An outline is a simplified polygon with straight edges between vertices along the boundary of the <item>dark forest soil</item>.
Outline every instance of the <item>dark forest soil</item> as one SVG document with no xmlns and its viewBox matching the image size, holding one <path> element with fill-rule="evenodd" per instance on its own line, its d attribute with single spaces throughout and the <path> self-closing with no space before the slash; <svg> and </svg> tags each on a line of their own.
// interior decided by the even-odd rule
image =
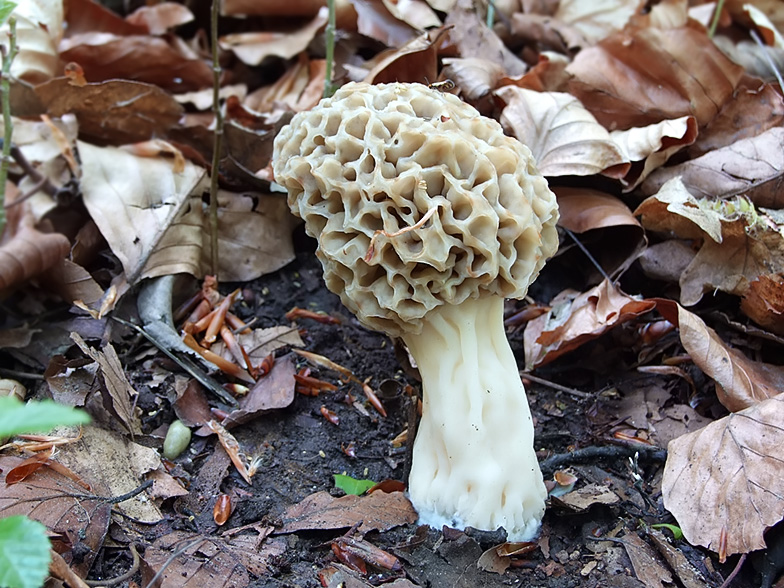
<svg viewBox="0 0 784 588">
<path fill-rule="evenodd" d="M 405 383 L 419 389 L 415 374 L 403 368 L 390 338 L 363 328 L 323 284 L 320 265 L 311 251 L 303 251 L 285 268 L 242 287 L 245 300 L 234 309 L 246 320 L 256 317 L 256 327 L 288 325 L 285 313 L 294 306 L 321 311 L 341 320 L 337 326 L 304 319 L 298 322 L 307 349 L 346 367 L 379 391 L 389 416 L 382 418 L 368 405 L 365 415 L 345 401 L 348 391 L 362 399 L 361 391 L 351 383 L 313 398 L 297 394 L 288 408 L 272 411 L 232 431 L 246 452 L 259 458 L 260 466 L 250 489 L 233 468 L 223 466 L 229 475 L 210 480 L 215 437 L 195 437 L 188 452 L 175 461 L 191 480 L 190 497 L 167 500 L 162 506 L 165 519 L 152 527 L 117 518 L 110 529 L 110 541 L 95 561 L 90 578 L 110 578 L 122 574 L 131 564 L 124 544 L 135 537 L 143 554 L 158 538 L 180 530 L 210 535 L 252 523 L 279 524 L 282 512 L 319 490 L 342 496 L 333 481 L 333 474 L 344 473 L 356 478 L 405 480 L 406 447 L 393 448 L 390 441 L 408 426 L 409 401 L 402 391 Z M 627 547 L 625 538 L 646 540 L 645 524 L 674 522 L 663 508 L 659 491 L 663 452 L 641 453 L 636 484 L 628 458 L 634 451 L 628 447 L 613 445 L 606 432 L 614 417 L 614 407 L 624 393 L 640 383 L 640 376 L 621 371 L 623 348 L 615 341 L 600 341 L 536 373 L 565 387 L 582 390 L 577 395 L 530 382 L 526 386 L 536 425 L 536 447 L 542 460 L 586 447 L 601 447 L 608 455 L 594 463 L 571 463 L 545 468 L 546 480 L 557 469 L 569 468 L 579 479 L 577 487 L 608 487 L 621 499 L 607 505 L 591 494 L 584 509 L 567 506 L 554 499 L 548 507 L 539 541 L 532 552 L 512 558 L 512 565 L 503 573 L 485 572 L 476 566 L 482 553 L 504 541 L 498 533 L 460 532 L 405 525 L 383 532 L 371 531 L 363 538 L 395 556 L 403 563 L 404 572 L 367 575 L 361 583 L 346 582 L 345 587 L 384 584 L 396 579 L 434 588 L 515 586 L 568 587 L 639 587 L 652 585 L 636 579 L 646 572 L 636 569 L 655 559 L 653 548 Z M 328 543 L 347 530 L 305 531 L 273 537 L 282 548 L 267 561 L 267 571 L 251 580 L 251 587 L 321 587 L 318 572 L 335 560 Z M 127 354 L 124 368 L 141 394 L 139 406 L 161 407 L 145 424 L 144 443 L 157 447 L 151 431 L 176 419 L 173 409 L 144 384 L 146 371 Z M 714 555 L 677 540 L 674 544 L 703 576 L 703 585 L 718 587 L 736 565 L 736 557 L 719 566 Z M 217 491 L 234 494 L 236 507 L 227 523 L 219 529 L 214 523 L 212 509 Z M 514 350 L 522 367 L 522 330 L 508 333 Z M 732 586 L 757 586 L 747 564 Z M 544 299 L 553 278 L 544 273 L 534 297 Z M 339 426 L 328 422 L 320 413 L 323 406 L 340 416 Z M 335 382 L 335 373 L 315 369 L 314 375 Z M 277 352 L 280 361 L 287 353 L 297 365 L 305 363 L 285 349 Z M 356 457 L 349 457 L 342 449 L 353 443 Z M 634 566 L 628 555 L 629 548 L 639 551 Z M 127 586 L 145 586 L 138 576 Z M 663 586 L 682 586 L 674 577 Z M 228 291 L 234 287 L 225 283 L 220 289 Z M 596 541 L 608 535 L 612 541 Z"/>
</svg>

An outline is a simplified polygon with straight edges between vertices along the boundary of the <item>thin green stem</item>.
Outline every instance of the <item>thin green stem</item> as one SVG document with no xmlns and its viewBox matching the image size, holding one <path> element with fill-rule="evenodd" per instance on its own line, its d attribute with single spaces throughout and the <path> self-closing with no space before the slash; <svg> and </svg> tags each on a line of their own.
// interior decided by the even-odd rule
<svg viewBox="0 0 784 588">
<path fill-rule="evenodd" d="M 715 35 L 723 8 L 724 0 L 718 0 L 716 5 L 710 25 L 708 31 L 708 35 L 711 39 Z"/>
<path fill-rule="evenodd" d="M 492 29 L 495 19 L 495 4 L 494 0 L 488 0 L 488 5 L 486 19 L 486 24 L 488 28 Z"/>
<path fill-rule="evenodd" d="M 2 105 L 2 112 L 4 128 L 2 151 L 2 158 L 0 162 L 0 235 L 2 235 L 6 224 L 5 195 L 6 184 L 10 162 L 10 156 L 12 144 L 13 128 L 11 119 L 9 94 L 10 90 L 11 65 L 17 53 L 16 38 L 16 20 L 12 17 L 8 20 L 9 28 L 9 42 L 7 51 L 5 45 L 0 45 L 0 53 L 2 57 L 2 80 L 0 84 Z"/>
<path fill-rule="evenodd" d="M 210 205 L 209 210 L 211 246 L 211 266 L 213 275 L 218 276 L 219 261 L 218 246 L 218 192 L 223 133 L 223 119 L 220 102 L 220 81 L 221 69 L 219 61 L 218 34 L 219 4 L 220 0 L 212 0 L 211 23 L 211 40 L 213 63 L 213 109 L 215 117 L 214 139 L 210 191 Z"/>
<path fill-rule="evenodd" d="M 326 75 L 324 91 L 323 97 L 331 97 L 335 90 L 333 84 L 334 54 L 336 22 L 336 13 L 335 0 L 327 0 L 328 12 L 328 22 L 325 31 L 325 47 Z"/>
</svg>

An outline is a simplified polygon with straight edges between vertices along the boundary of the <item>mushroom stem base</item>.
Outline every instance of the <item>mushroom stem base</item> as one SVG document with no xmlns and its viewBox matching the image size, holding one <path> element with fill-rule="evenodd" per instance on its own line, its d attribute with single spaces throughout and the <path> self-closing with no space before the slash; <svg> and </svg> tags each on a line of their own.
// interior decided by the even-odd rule
<svg viewBox="0 0 784 588">
<path fill-rule="evenodd" d="M 533 445 L 533 423 L 515 359 L 505 335 L 503 323 L 503 299 L 498 296 L 467 300 L 458 305 L 442 305 L 429 313 L 422 333 L 403 337 L 419 368 L 423 381 L 423 414 L 415 442 L 409 485 L 410 497 L 420 516 L 420 522 L 434 526 L 471 527 L 483 530 L 506 529 L 510 540 L 528 540 L 537 534 L 545 507 L 546 492 Z"/>
</svg>

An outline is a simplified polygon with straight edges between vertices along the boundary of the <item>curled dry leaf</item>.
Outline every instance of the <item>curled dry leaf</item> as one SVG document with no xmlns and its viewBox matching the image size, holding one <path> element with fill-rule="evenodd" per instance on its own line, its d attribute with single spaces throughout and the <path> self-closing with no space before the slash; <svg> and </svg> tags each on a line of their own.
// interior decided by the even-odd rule
<svg viewBox="0 0 784 588">
<path fill-rule="evenodd" d="M 191 22 L 194 18 L 193 13 L 185 6 L 181 4 L 173 2 L 162 2 L 159 4 L 148 6 L 142 6 L 126 17 L 126 21 L 133 25 L 146 28 L 147 32 L 152 35 L 162 35 L 170 29 L 186 23 Z"/>
<path fill-rule="evenodd" d="M 466 58 L 443 58 L 444 68 L 442 72 L 444 76 L 454 81 L 459 88 L 463 97 L 468 100 L 477 100 L 486 95 L 497 86 L 498 81 L 505 73 L 499 64 L 482 58 L 470 57 Z"/>
<path fill-rule="evenodd" d="M 53 267 L 60 264 L 70 251 L 70 242 L 65 236 L 58 233 L 42 233 L 32 227 L 23 226 L 12 238 L 0 247 L 0 291 L 17 286 L 49 270 Z"/>
<path fill-rule="evenodd" d="M 657 304 L 652 301 L 638 299 L 624 294 L 605 279 L 598 286 L 584 293 L 568 290 L 562 292 L 551 301 L 551 310 L 527 323 L 524 335 L 526 368 L 530 369 L 543 365 L 601 335 L 616 325 L 621 324 L 654 308 Z"/>
<path fill-rule="evenodd" d="M 777 395 L 784 389 L 784 368 L 750 360 L 738 350 L 729 347 L 723 342 L 715 331 L 709 327 L 696 315 L 671 301 L 659 300 L 656 308 L 671 322 L 678 325 L 682 344 L 694 362 L 703 372 L 714 380 L 719 401 L 730 411 L 739 411 Z"/>
<path fill-rule="evenodd" d="M 57 45 L 62 37 L 64 26 L 63 2 L 58 0 L 29 0 L 24 2 L 16 2 L 13 14 L 16 21 L 16 41 L 18 53 L 11 64 L 11 77 L 33 84 L 41 83 L 54 76 L 59 63 Z M 0 29 L 0 37 L 6 44 L 10 29 L 7 21 Z"/>
<path fill-rule="evenodd" d="M 376 40 L 389 47 L 399 47 L 411 41 L 419 34 L 416 28 L 399 18 L 399 14 L 394 14 L 386 3 L 381 0 L 350 0 L 357 15 L 357 29 L 359 33 Z"/>
<path fill-rule="evenodd" d="M 538 92 L 514 86 L 505 86 L 495 92 L 506 104 L 499 119 L 507 130 L 530 148 L 536 160 L 539 171 L 546 176 L 578 175 L 582 176 L 600 173 L 615 178 L 623 177 L 629 169 L 629 164 L 609 134 L 582 105 L 579 100 L 569 94 L 554 92 Z"/>
<path fill-rule="evenodd" d="M 643 193 L 653 194 L 662 189 L 665 183 L 676 177 L 680 176 L 685 187 L 696 196 L 725 198 L 739 194 L 744 194 L 758 206 L 773 208 L 784 208 L 784 197 L 780 188 L 784 166 L 784 127 L 775 127 L 757 136 L 741 140 L 726 147 L 709 152 L 702 156 L 674 166 L 660 169 L 653 173 L 642 185 Z"/>
<path fill-rule="evenodd" d="M 446 32 L 444 28 L 439 28 L 428 32 L 416 37 L 407 43 L 395 49 L 391 49 L 380 53 L 365 65 L 370 68 L 364 78 L 365 83 L 389 83 L 397 81 L 424 82 L 425 78 L 435 80 L 438 74 L 438 48 L 441 40 Z"/>
<path fill-rule="evenodd" d="M 662 483 L 662 493 L 665 507 L 674 515 L 686 538 L 691 544 L 703 546 L 727 556 L 766 548 L 763 532 L 784 518 L 784 427 L 784 394 L 780 394 L 714 422 L 700 430 L 683 436 L 670 442 Z"/>
<path fill-rule="evenodd" d="M 697 122 L 693 116 L 685 116 L 672 120 L 666 120 L 643 127 L 636 127 L 623 131 L 612 131 L 611 136 L 626 160 L 633 162 L 628 174 L 621 180 L 624 185 L 626 192 L 632 190 L 656 169 L 662 166 L 673 155 L 696 140 L 697 134 Z"/>
<path fill-rule="evenodd" d="M 275 56 L 288 59 L 304 51 L 318 33 L 327 23 L 327 8 L 323 6 L 316 16 L 311 21 L 301 28 L 295 31 L 283 32 L 259 32 L 237 33 L 224 36 L 220 40 L 221 49 L 232 51 L 241 60 L 248 65 L 257 66 L 266 58 L 270 56 Z"/>
<path fill-rule="evenodd" d="M 733 93 L 743 74 L 743 69 L 729 60 L 714 46 L 704 30 L 699 25 L 691 24 L 683 27 L 666 29 L 628 27 L 623 31 L 612 35 L 595 46 L 580 51 L 566 70 L 575 77 L 568 85 L 569 89 L 594 115 L 601 124 L 610 129 L 626 129 L 692 114 L 701 126 L 711 120 Z"/>
</svg>

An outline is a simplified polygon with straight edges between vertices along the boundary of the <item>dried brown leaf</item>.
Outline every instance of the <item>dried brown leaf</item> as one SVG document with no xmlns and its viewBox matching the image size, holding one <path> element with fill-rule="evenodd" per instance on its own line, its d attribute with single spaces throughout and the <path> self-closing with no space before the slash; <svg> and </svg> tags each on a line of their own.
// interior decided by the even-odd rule
<svg viewBox="0 0 784 588">
<path fill-rule="evenodd" d="M 388 5 L 381 0 L 349 0 L 357 14 L 357 30 L 362 34 L 378 41 L 389 47 L 399 47 L 408 43 L 419 35 L 419 31 L 391 12 Z"/>
<path fill-rule="evenodd" d="M 419 82 L 423 83 L 427 80 L 436 80 L 438 73 L 438 46 L 446 31 L 441 28 L 420 35 L 398 48 L 381 52 L 365 65 L 370 69 L 364 77 L 364 81 L 369 83 L 414 82 Z"/>
<path fill-rule="evenodd" d="M 731 97 L 743 74 L 743 69 L 729 60 L 714 46 L 704 30 L 698 25 L 691 23 L 684 27 L 665 29 L 628 27 L 622 32 L 613 34 L 595 46 L 581 50 L 566 70 L 575 77 L 568 85 L 569 89 L 604 126 L 611 130 L 631 128 L 692 114 L 701 126 L 710 121 Z"/>
<path fill-rule="evenodd" d="M 23 226 L 12 238 L 0 247 L 0 290 L 18 286 L 34 277 L 43 273 L 60 264 L 67 255 L 70 249 L 70 242 L 65 236 L 58 233 L 42 233 L 32 227 Z"/>
<path fill-rule="evenodd" d="M 327 10 L 324 6 L 315 17 L 304 26 L 294 31 L 282 32 L 259 32 L 237 33 L 224 36 L 220 40 L 220 45 L 223 50 L 231 50 L 240 60 L 249 65 L 258 66 L 266 57 L 273 56 L 289 59 L 304 51 L 327 22 Z"/>
<path fill-rule="evenodd" d="M 662 483 L 662 493 L 665 507 L 674 515 L 689 543 L 706 547 L 716 552 L 723 551 L 727 556 L 766 548 L 763 532 L 784 518 L 784 476 L 782 470 L 784 443 L 784 393 L 716 421 L 696 432 L 688 434 L 670 442 Z"/>
<path fill-rule="evenodd" d="M 89 548 L 81 554 L 83 559 L 79 561 L 73 560 L 68 539 L 55 539 L 54 546 L 66 559 L 80 576 L 86 576 L 105 537 L 111 517 L 112 505 L 97 497 L 109 495 L 109 491 L 100 479 L 88 479 L 96 494 L 89 492 L 73 480 L 49 468 L 42 468 L 25 481 L 9 486 L 5 482 L 5 477 L 0 485 L 0 518 L 16 515 L 26 515 L 44 524 L 60 538 L 70 537 L 81 542 Z M 21 458 L 0 455 L 0 471 L 5 472 L 11 471 L 22 462 Z"/>
<path fill-rule="evenodd" d="M 539 171 L 546 176 L 579 175 L 591 175 L 599 173 L 618 178 L 624 176 L 629 168 L 629 164 L 609 134 L 581 104 L 576 98 L 568 94 L 553 92 L 537 92 L 514 86 L 505 86 L 495 92 L 506 104 L 499 119 L 507 130 L 530 148 L 536 160 Z"/>
<path fill-rule="evenodd" d="M 461 96 L 468 100 L 477 100 L 486 95 L 497 86 L 498 81 L 504 73 L 502 67 L 497 63 L 481 58 L 473 57 L 469 58 L 443 58 L 444 67 L 442 74 L 447 78 L 452 80 L 460 88 Z"/>
<path fill-rule="evenodd" d="M 81 66 L 88 81 L 99 82 L 118 78 L 149 83 L 175 93 L 198 90 L 212 85 L 212 70 L 205 60 L 200 58 L 175 37 L 168 38 L 138 35 L 130 36 L 118 36 L 107 33 L 94 33 L 90 32 L 71 36 L 60 43 L 60 56 L 62 60 L 76 62 Z"/>
<path fill-rule="evenodd" d="M 160 588 L 203 586 L 213 588 L 242 588 L 248 585 L 250 580 L 249 573 L 261 577 L 272 572 L 270 564 L 286 552 L 285 540 L 267 538 L 254 534 L 246 534 L 229 537 L 204 536 L 176 530 L 156 540 L 145 550 L 142 581 L 146 586 L 156 573 L 160 572 Z"/>
<path fill-rule="evenodd" d="M 770 208 L 784 208 L 784 200 L 781 189 L 784 166 L 784 127 L 775 127 L 757 136 L 741 140 L 726 147 L 709 152 L 702 156 L 675 166 L 660 169 L 655 172 L 643 183 L 642 189 L 645 194 L 655 194 L 672 178 L 680 176 L 685 187 L 696 196 L 725 198 L 742 193 L 758 206 Z"/>
<path fill-rule="evenodd" d="M 527 370 L 545 364 L 593 339 L 598 337 L 613 327 L 647 312 L 657 305 L 654 301 L 640 300 L 624 294 L 605 279 L 601 284 L 583 294 L 570 290 L 563 291 L 551 301 L 551 310 L 527 323 L 524 335 L 526 364 Z"/>
<path fill-rule="evenodd" d="M 527 69 L 526 64 L 510 50 L 494 31 L 486 26 L 484 19 L 473 7 L 469 10 L 461 5 L 448 13 L 445 24 L 450 27 L 449 40 L 456 46 L 458 55 L 464 58 L 481 58 L 496 63 L 501 66 L 506 75 L 513 76 L 522 75 Z"/>
<path fill-rule="evenodd" d="M 657 308 L 668 320 L 679 326 L 681 342 L 693 361 L 703 372 L 714 380 L 719 401 L 730 411 L 739 411 L 775 396 L 784 388 L 784 368 L 750 360 L 739 351 L 726 345 L 714 330 L 709 327 L 696 315 L 671 301 L 658 301 Z"/>
<path fill-rule="evenodd" d="M 636 576 L 647 588 L 664 588 L 665 583 L 669 586 L 672 582 L 672 576 L 670 572 L 662 563 L 652 548 L 635 533 L 627 533 L 623 538 L 623 544 L 629 557 Z"/>
<path fill-rule="evenodd" d="M 67 113 L 73 113 L 79 121 L 80 136 L 117 144 L 132 143 L 164 135 L 177 124 L 184 109 L 165 91 L 153 85 L 125 80 L 114 80 L 88 84 L 82 87 L 71 85 L 66 78 L 57 78 L 35 87 L 36 94 L 44 104 L 51 116 L 62 116 Z"/>
<path fill-rule="evenodd" d="M 763 274 L 749 284 L 749 289 L 742 299 L 740 308 L 743 313 L 764 328 L 779 335 L 784 335 L 784 279 L 781 274 Z"/>
<path fill-rule="evenodd" d="M 282 526 L 277 533 L 291 533 L 301 530 L 321 530 L 349 528 L 360 522 L 358 530 L 362 533 L 372 530 L 384 531 L 400 525 L 414 523 L 417 519 L 417 515 L 410 502 L 402 492 L 377 492 L 364 496 L 349 495 L 338 498 L 332 497 L 327 491 L 321 491 L 307 497 L 301 502 L 288 508 L 282 517 Z"/>
</svg>

